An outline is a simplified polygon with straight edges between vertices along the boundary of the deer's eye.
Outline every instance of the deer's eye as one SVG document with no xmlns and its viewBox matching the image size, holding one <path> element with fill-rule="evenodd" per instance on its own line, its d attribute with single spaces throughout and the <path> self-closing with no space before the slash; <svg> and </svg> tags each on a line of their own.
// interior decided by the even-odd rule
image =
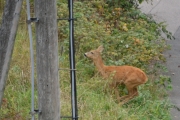
<svg viewBox="0 0 180 120">
<path fill-rule="evenodd" d="M 91 54 L 94 54 L 92 51 Z"/>
</svg>

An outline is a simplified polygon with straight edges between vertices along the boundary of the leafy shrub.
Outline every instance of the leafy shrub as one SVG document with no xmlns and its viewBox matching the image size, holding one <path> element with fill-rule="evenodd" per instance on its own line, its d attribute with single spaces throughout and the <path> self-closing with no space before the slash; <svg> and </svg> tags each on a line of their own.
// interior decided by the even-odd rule
<svg viewBox="0 0 180 120">
<path fill-rule="evenodd" d="M 139 1 L 135 0 L 106 0 L 106 3 L 110 5 L 111 6 L 122 7 L 120 8 L 129 9 L 133 7 L 133 6 L 137 6 L 138 2 L 142 2 L 144 0 L 137 0 Z"/>
<path fill-rule="evenodd" d="M 136 9 L 130 9 L 133 11 L 124 11 L 120 8 L 112 7 L 102 1 L 92 1 L 88 2 L 74 2 L 74 17 L 78 19 L 75 22 L 75 35 L 76 57 L 78 66 L 83 66 L 79 68 L 82 69 L 90 63 L 83 59 L 83 54 L 88 51 L 95 48 L 101 44 L 106 48 L 102 56 L 106 56 L 105 62 L 108 64 L 122 65 L 126 64 L 136 66 L 145 69 L 147 64 L 152 60 L 156 59 L 157 60 L 162 60 L 163 58 L 161 53 L 166 47 L 165 41 L 160 35 L 161 30 L 160 30 L 163 25 L 162 23 L 159 24 L 153 21 Z M 59 21 L 59 36 L 61 47 L 62 45 L 64 49 L 64 55 L 68 55 L 68 48 L 69 44 L 68 37 L 68 21 Z M 58 3 L 59 7 L 58 12 L 59 18 L 66 18 L 68 11 L 66 3 Z"/>
<path fill-rule="evenodd" d="M 115 99 L 114 99 L 111 91 L 107 90 L 107 82 L 98 77 L 94 66 L 90 60 L 84 58 L 83 54 L 88 51 L 96 48 L 100 45 L 103 45 L 105 49 L 103 53 L 104 62 L 109 65 L 122 65 L 126 64 L 136 66 L 141 68 L 147 72 L 149 71 L 148 64 L 154 61 L 164 60 L 162 53 L 167 47 L 165 41 L 161 36 L 162 28 L 166 27 L 161 23 L 157 23 L 150 18 L 143 14 L 138 10 L 132 7 L 128 11 L 116 6 L 112 6 L 101 0 L 89 1 L 74 2 L 74 17 L 78 19 L 75 22 L 75 28 L 76 66 L 79 71 L 77 71 L 78 85 L 79 114 L 81 115 L 81 119 L 104 119 L 111 120 L 118 119 L 116 120 L 130 119 L 133 117 L 134 120 L 145 119 L 169 119 L 169 110 L 171 106 L 169 105 L 167 100 L 158 100 L 165 96 L 165 91 L 163 91 L 163 87 L 159 88 L 162 84 L 160 82 L 162 78 L 156 79 L 157 82 L 150 78 L 148 83 L 140 88 L 140 96 L 131 101 L 130 103 L 122 107 L 117 106 Z M 67 58 L 60 62 L 61 66 L 67 67 L 65 63 L 68 59 L 68 48 L 69 44 L 68 37 L 68 23 L 65 21 L 59 21 L 59 27 L 61 36 L 60 39 L 60 43 L 64 50 L 63 54 L 59 57 Z M 59 3 L 59 18 L 67 17 L 68 10 L 66 4 L 67 3 Z M 69 110 L 69 106 L 66 110 L 67 101 L 66 103 L 68 97 L 66 89 L 71 89 L 67 86 L 68 88 L 63 89 L 62 92 L 64 98 L 63 103 L 62 114 L 66 114 Z M 61 81 L 61 85 L 65 85 L 66 81 Z M 122 90 L 121 94 L 125 94 L 127 91 Z M 170 38 L 172 36 L 169 32 L 165 32 L 166 34 L 170 34 Z M 82 112 L 86 110 L 86 113 Z"/>
</svg>

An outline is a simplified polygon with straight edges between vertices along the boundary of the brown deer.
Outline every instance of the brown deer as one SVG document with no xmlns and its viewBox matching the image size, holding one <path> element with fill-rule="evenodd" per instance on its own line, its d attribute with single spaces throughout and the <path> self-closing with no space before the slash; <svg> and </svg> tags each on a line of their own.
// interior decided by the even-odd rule
<svg viewBox="0 0 180 120">
<path fill-rule="evenodd" d="M 110 85 L 111 88 L 115 90 L 115 94 L 117 98 L 117 100 L 120 104 L 124 104 L 128 102 L 130 100 L 136 96 L 138 96 L 138 91 L 137 87 L 142 84 L 146 83 L 148 80 L 147 76 L 146 75 L 141 69 L 131 66 L 125 66 L 127 65 L 121 66 L 108 66 L 104 65 L 101 55 L 102 52 L 104 48 L 102 47 L 104 46 L 100 46 L 95 50 L 91 50 L 91 51 L 84 54 L 87 57 L 93 60 L 94 63 L 100 73 L 103 77 L 107 79 L 112 74 L 113 74 L 112 78 L 114 79 Z M 126 87 L 128 91 L 128 95 L 127 95 L 120 97 L 118 89 L 118 85 L 122 85 L 120 84 L 124 84 Z"/>
</svg>

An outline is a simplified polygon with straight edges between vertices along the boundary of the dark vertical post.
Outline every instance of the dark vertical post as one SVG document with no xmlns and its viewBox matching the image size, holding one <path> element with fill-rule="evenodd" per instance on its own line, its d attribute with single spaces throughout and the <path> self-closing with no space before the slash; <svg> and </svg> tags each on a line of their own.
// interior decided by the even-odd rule
<svg viewBox="0 0 180 120">
<path fill-rule="evenodd" d="M 36 44 L 37 62 L 37 66 L 38 96 L 38 108 L 41 112 L 39 115 L 39 120 L 60 120 L 60 91 L 59 87 L 58 70 L 58 43 L 57 22 L 57 15 L 56 0 L 35 0 L 35 15 L 39 20 L 36 24 Z"/>
<path fill-rule="evenodd" d="M 71 84 L 71 94 L 72 110 L 72 120 L 78 120 L 78 116 L 77 101 L 76 83 L 76 79 L 75 66 L 75 55 L 74 40 L 74 25 L 73 10 L 73 0 L 69 0 L 68 2 L 69 12 L 69 19 L 70 35 L 70 39 L 69 44 L 70 42 L 69 46 L 70 54 L 69 52 L 70 58 L 70 68 Z"/>
</svg>

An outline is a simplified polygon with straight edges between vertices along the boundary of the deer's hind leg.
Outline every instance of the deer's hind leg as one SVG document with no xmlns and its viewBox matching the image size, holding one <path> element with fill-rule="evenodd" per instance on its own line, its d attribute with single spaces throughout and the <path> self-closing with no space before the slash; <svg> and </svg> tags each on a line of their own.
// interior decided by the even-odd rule
<svg viewBox="0 0 180 120">
<path fill-rule="evenodd" d="M 129 76 L 129 79 L 126 79 L 125 83 L 123 84 L 125 84 L 128 91 L 128 95 L 124 96 L 120 98 L 122 100 L 121 104 L 127 103 L 128 101 L 132 99 L 136 96 L 138 96 L 138 88 L 137 87 L 141 84 L 137 78 L 139 78 L 135 75 L 137 74 L 131 74 L 133 75 Z"/>
<path fill-rule="evenodd" d="M 121 105 L 126 103 L 130 100 L 137 96 L 138 96 L 138 91 L 137 87 L 132 88 L 128 89 L 128 95 L 122 97 L 120 97 L 124 99 L 118 104 L 122 104 Z"/>
<path fill-rule="evenodd" d="M 119 101 L 122 101 L 120 102 L 124 101 L 124 100 L 129 98 L 132 93 L 133 93 L 132 88 L 127 87 L 128 93 L 128 95 L 125 95 L 119 98 Z"/>
<path fill-rule="evenodd" d="M 133 97 L 133 93 L 134 95 L 137 91 L 135 85 L 134 86 L 131 82 L 127 82 L 126 84 L 125 82 L 125 85 L 128 91 L 128 95 L 125 95 L 119 98 L 121 100 L 119 101 L 124 101 L 124 99 L 129 99 L 132 95 Z"/>
<path fill-rule="evenodd" d="M 115 82 L 114 81 L 111 85 L 110 83 L 110 88 L 114 90 L 116 98 L 117 98 L 118 102 L 120 102 L 120 97 L 118 87 L 119 84 Z"/>
</svg>

